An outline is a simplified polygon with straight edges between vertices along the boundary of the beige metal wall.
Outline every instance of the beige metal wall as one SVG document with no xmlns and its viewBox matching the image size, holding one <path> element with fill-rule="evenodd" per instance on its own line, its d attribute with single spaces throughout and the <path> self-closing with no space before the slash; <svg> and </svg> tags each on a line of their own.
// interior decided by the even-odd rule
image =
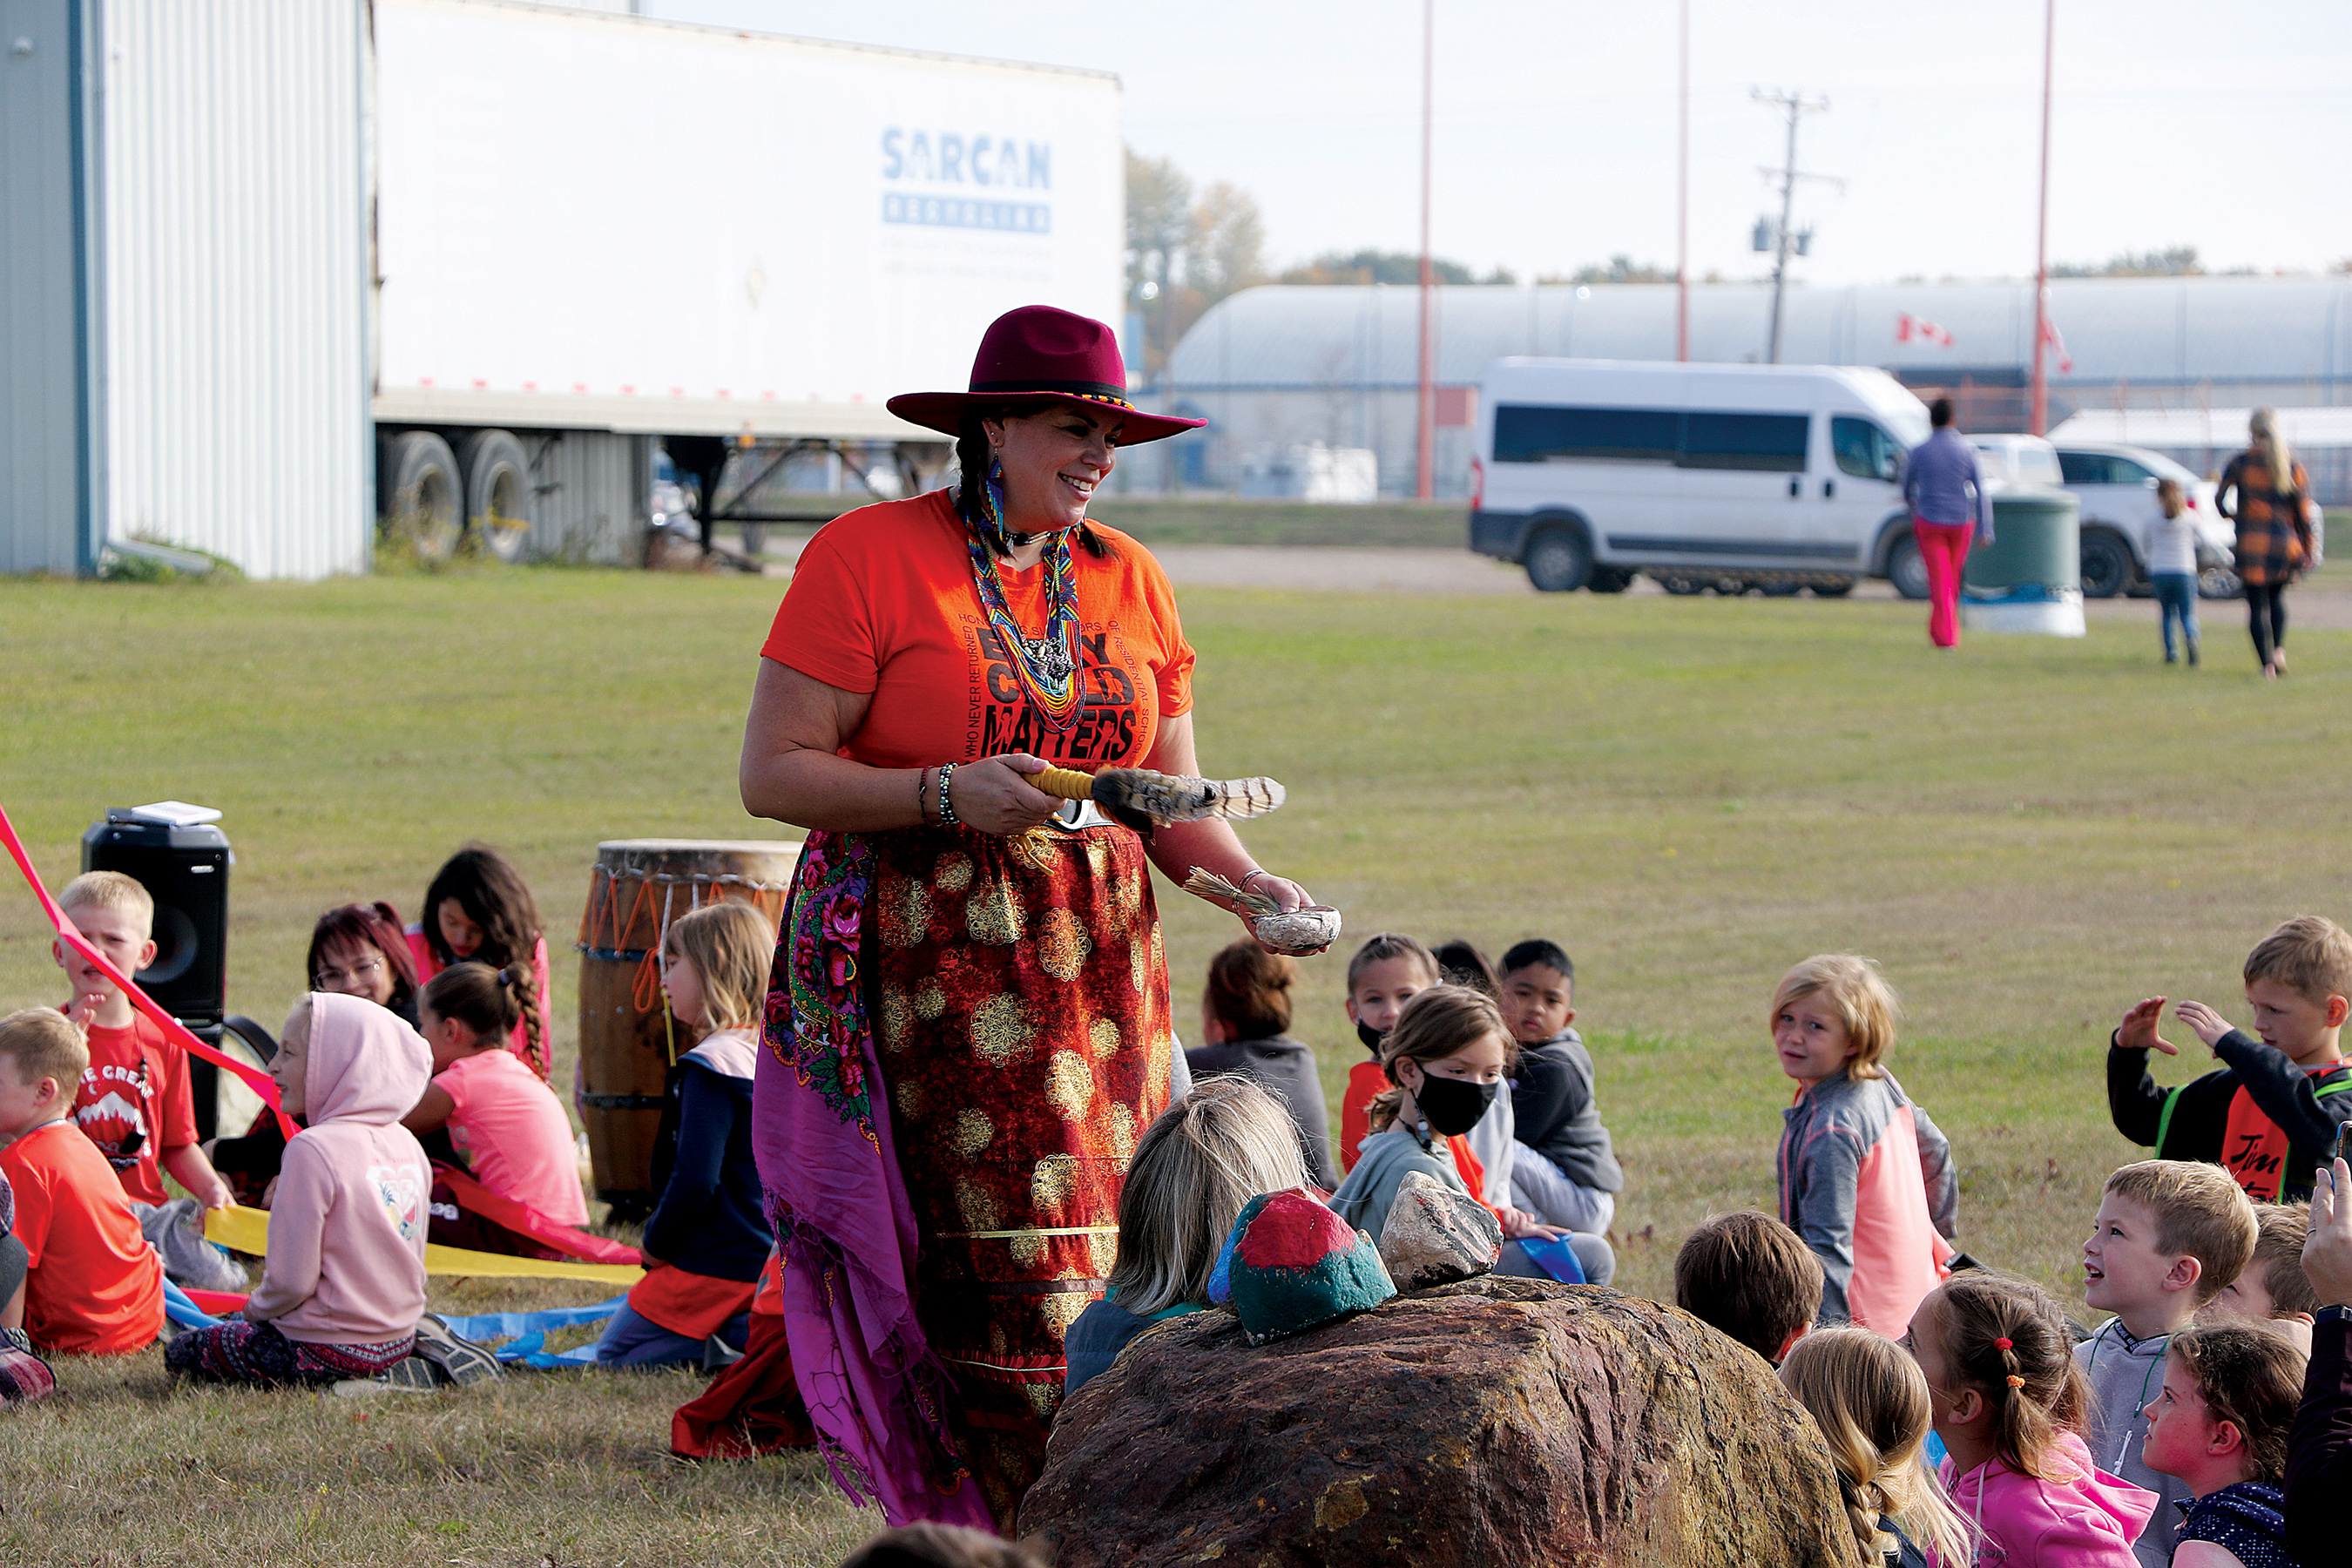
<svg viewBox="0 0 2352 1568">
<path fill-rule="evenodd" d="M 104 238 L 109 300 L 107 423 L 111 531 L 212 552 L 257 577 L 313 578 L 366 569 L 372 542 L 373 435 L 369 421 L 367 197 L 363 139 L 365 0 L 105 0 L 101 31 L 104 75 Z"/>
</svg>

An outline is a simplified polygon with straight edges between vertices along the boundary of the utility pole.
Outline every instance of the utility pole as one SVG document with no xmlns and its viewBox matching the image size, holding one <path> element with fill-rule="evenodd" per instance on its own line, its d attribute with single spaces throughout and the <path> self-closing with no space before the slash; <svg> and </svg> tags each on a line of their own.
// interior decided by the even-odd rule
<svg viewBox="0 0 2352 1568">
<path fill-rule="evenodd" d="M 1417 453 L 1416 498 L 1422 500 L 1433 500 L 1433 436 L 1434 413 L 1433 349 L 1433 269 L 1431 245 L 1432 137 L 1433 101 L 1433 0 L 1424 0 L 1424 53 L 1422 156 L 1419 291 L 1419 352 L 1417 405 Z"/>
<path fill-rule="evenodd" d="M 1767 363 L 1780 363 L 1787 263 L 1793 242 L 1800 256 L 1809 253 L 1811 230 L 1800 236 L 1791 233 L 1794 190 L 1799 180 L 1828 178 L 1801 172 L 1797 166 L 1797 137 L 1802 114 L 1825 110 L 1829 106 L 1826 100 L 1808 101 L 1801 94 L 1768 93 L 1757 89 L 1751 95 L 1756 100 L 1774 105 L 1785 112 L 1788 123 L 1786 160 L 1780 168 L 1761 170 L 1767 178 L 1780 181 L 1781 210 L 1775 232 L 1772 306 Z"/>
<path fill-rule="evenodd" d="M 1677 249 L 1676 362 L 1688 362 L 1688 274 L 1687 260 L 1689 142 L 1689 0 L 1679 0 L 1678 85 Z"/>
<path fill-rule="evenodd" d="M 2046 434 L 2048 410 L 2045 353 L 2049 338 L 2047 234 L 2049 209 L 2050 164 L 2055 0 L 2046 0 L 2044 78 L 2042 110 L 2042 132 L 2034 336 L 2031 374 L 2030 433 L 2037 437 Z"/>
</svg>

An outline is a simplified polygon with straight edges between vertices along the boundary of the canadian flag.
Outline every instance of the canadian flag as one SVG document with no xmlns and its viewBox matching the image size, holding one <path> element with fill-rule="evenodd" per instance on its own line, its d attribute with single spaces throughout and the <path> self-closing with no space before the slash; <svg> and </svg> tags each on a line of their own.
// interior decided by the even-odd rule
<svg viewBox="0 0 2352 1568">
<path fill-rule="evenodd" d="M 1916 341 L 1947 349 L 1951 347 L 1954 342 L 1951 332 L 1935 323 L 1903 311 L 1898 314 L 1895 334 L 1896 342 L 1906 343 Z"/>
<path fill-rule="evenodd" d="M 2071 374 L 2074 364 L 2067 351 L 2062 335 L 2054 321 L 2045 310 L 2043 319 L 2042 342 L 2053 350 L 2058 369 L 2063 374 Z"/>
</svg>

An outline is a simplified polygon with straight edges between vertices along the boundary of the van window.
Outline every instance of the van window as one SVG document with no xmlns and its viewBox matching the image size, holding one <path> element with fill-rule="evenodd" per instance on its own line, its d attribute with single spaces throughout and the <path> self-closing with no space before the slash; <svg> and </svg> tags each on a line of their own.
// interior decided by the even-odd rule
<svg viewBox="0 0 2352 1568">
<path fill-rule="evenodd" d="M 1896 478 L 1903 451 L 1895 439 L 1871 420 L 1840 415 L 1832 418 L 1832 441 L 1837 468 L 1849 476 L 1891 481 Z"/>
<path fill-rule="evenodd" d="M 1679 415 L 1675 411 L 1621 408 L 1501 405 L 1496 406 L 1493 459 L 1499 463 L 1531 463 L 1567 460 L 1675 461 Z"/>
<path fill-rule="evenodd" d="M 1694 468 L 1802 473 L 1805 469 L 1810 416 L 1694 412 L 1685 415 L 1679 466 Z"/>
</svg>

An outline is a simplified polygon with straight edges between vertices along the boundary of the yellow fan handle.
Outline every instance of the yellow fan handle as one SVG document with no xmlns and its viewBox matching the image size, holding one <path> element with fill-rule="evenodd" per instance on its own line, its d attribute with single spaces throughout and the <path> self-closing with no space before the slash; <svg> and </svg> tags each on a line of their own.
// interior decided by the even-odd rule
<svg viewBox="0 0 2352 1568">
<path fill-rule="evenodd" d="M 1033 787 L 1047 795 L 1071 801 L 1087 801 L 1092 798 L 1093 775 L 1076 770 L 1050 766 L 1041 772 L 1028 776 L 1028 781 Z"/>
</svg>

